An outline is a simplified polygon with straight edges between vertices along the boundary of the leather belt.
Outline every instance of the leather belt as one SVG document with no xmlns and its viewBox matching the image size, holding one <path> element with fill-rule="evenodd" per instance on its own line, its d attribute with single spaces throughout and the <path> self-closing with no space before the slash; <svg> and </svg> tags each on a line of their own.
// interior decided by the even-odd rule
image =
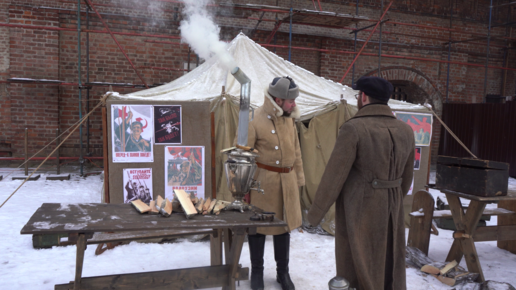
<svg viewBox="0 0 516 290">
<path fill-rule="evenodd" d="M 374 179 L 372 183 L 372 187 L 376 189 L 394 188 L 400 186 L 401 186 L 402 180 L 402 178 L 399 179 L 391 181 L 384 180 Z"/>
<path fill-rule="evenodd" d="M 276 167 L 270 166 L 257 162 L 256 161 L 257 167 L 271 171 L 281 173 L 287 173 L 291 172 L 294 168 L 295 167 Z"/>
</svg>

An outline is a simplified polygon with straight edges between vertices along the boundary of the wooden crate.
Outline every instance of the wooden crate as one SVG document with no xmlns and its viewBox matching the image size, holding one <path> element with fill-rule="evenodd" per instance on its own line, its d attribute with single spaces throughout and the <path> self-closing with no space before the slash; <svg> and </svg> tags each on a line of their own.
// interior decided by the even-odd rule
<svg viewBox="0 0 516 290">
<path fill-rule="evenodd" d="M 440 189 L 446 189 L 473 195 L 486 197 L 491 196 L 503 196 L 507 195 L 508 188 L 509 168 L 509 164 L 507 163 L 476 159 L 451 157 L 447 156 L 438 156 L 436 172 L 436 187 Z"/>
</svg>

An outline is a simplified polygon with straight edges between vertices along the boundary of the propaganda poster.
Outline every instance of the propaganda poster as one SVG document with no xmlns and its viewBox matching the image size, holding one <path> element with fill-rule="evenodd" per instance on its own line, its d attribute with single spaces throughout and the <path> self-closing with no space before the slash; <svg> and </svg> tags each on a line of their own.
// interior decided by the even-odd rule
<svg viewBox="0 0 516 290">
<path fill-rule="evenodd" d="M 181 105 L 175 105 L 173 106 L 154 106 L 154 136 L 155 144 L 182 144 L 181 113 Z"/>
<path fill-rule="evenodd" d="M 407 112 L 396 112 L 395 114 L 398 119 L 410 125 L 414 132 L 415 142 L 415 146 L 430 146 L 431 139 L 432 135 L 432 115 L 430 114 L 415 113 Z"/>
<path fill-rule="evenodd" d="M 124 203 L 128 203 L 134 200 L 140 199 L 142 201 L 148 204 L 153 198 L 152 181 L 152 168 L 124 168 L 123 171 L 124 202 Z"/>
<path fill-rule="evenodd" d="M 153 148 L 152 144 L 153 132 L 153 111 L 151 105 L 111 105 L 111 117 L 113 162 L 124 162 L 128 163 L 143 162 L 153 162 Z"/>
<path fill-rule="evenodd" d="M 205 157 L 204 146 L 165 146 L 165 197 L 171 200 L 174 198 L 174 189 L 181 189 L 192 195 L 192 194 L 199 198 L 205 198 Z"/>
</svg>

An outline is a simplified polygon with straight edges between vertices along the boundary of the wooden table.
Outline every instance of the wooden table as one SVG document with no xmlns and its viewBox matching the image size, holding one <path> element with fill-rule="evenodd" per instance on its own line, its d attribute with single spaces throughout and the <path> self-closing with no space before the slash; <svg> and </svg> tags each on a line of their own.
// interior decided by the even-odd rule
<svg viewBox="0 0 516 290">
<path fill-rule="evenodd" d="M 56 285 L 55 289 L 190 289 L 199 289 L 215 287 L 223 287 L 223 289 L 235 289 L 236 280 L 247 280 L 249 276 L 249 268 L 243 268 L 238 264 L 246 232 L 254 234 L 257 227 L 277 227 L 286 226 L 286 223 L 276 218 L 272 222 L 262 221 L 251 221 L 252 212 L 221 211 L 220 215 L 194 216 L 187 220 L 183 213 L 174 213 L 167 218 L 158 215 L 140 214 L 129 204 L 68 204 L 44 203 L 33 215 L 21 231 L 21 234 L 68 234 L 69 242 L 75 243 L 77 247 L 75 280 L 67 284 Z M 213 262 L 214 248 L 212 242 L 212 265 L 204 267 L 129 274 L 123 274 L 82 278 L 83 263 L 87 240 L 92 238 L 94 233 L 104 232 L 165 231 L 175 230 L 182 231 L 201 231 L 205 229 L 212 229 L 214 238 L 221 240 L 221 233 L 225 231 L 226 264 Z"/>
<path fill-rule="evenodd" d="M 449 262 L 455 260 L 459 263 L 464 255 L 469 272 L 479 273 L 479 281 L 484 282 L 485 280 L 474 242 L 489 241 L 516 240 L 516 225 L 504 226 L 495 226 L 477 227 L 479 221 L 488 203 L 496 203 L 500 201 L 516 201 L 516 191 L 509 191 L 507 196 L 482 197 L 444 189 L 438 189 L 446 195 L 455 225 L 457 230 L 454 234 L 454 241 L 446 259 Z M 461 197 L 471 201 L 465 212 L 460 200 Z"/>
</svg>

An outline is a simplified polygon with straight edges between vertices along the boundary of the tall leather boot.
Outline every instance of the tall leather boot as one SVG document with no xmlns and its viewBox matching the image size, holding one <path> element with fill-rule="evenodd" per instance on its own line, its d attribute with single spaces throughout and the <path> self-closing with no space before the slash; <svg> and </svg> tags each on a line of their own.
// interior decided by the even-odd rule
<svg viewBox="0 0 516 290">
<path fill-rule="evenodd" d="M 290 235 L 289 232 L 284 234 L 278 235 L 273 236 L 274 248 L 275 259 L 277 264 L 277 282 L 280 283 L 283 290 L 295 290 L 295 287 L 290 277 L 288 265 L 289 263 Z"/>
<path fill-rule="evenodd" d="M 264 271 L 263 263 L 264 265 L 264 249 L 266 236 L 261 234 L 257 234 L 253 235 L 248 235 L 248 241 L 252 268 L 251 269 L 251 290 L 264 290 L 263 270 Z"/>
</svg>

